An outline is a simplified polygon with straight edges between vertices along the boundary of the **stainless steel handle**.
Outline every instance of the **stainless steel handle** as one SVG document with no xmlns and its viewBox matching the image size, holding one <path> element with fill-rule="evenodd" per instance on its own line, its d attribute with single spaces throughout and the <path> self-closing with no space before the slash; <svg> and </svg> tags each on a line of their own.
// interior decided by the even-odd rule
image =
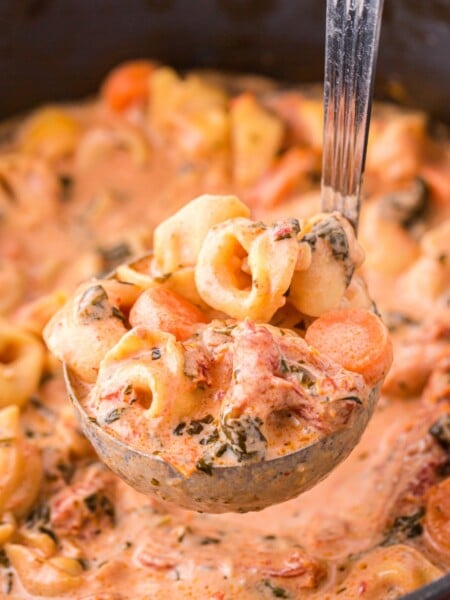
<svg viewBox="0 0 450 600">
<path fill-rule="evenodd" d="M 337 210 L 349 219 L 356 229 L 358 222 L 362 176 L 364 168 L 375 69 L 383 4 L 383 0 L 327 0 L 325 76 L 324 83 L 324 130 L 322 176 L 322 209 L 327 212 Z"/>
</svg>

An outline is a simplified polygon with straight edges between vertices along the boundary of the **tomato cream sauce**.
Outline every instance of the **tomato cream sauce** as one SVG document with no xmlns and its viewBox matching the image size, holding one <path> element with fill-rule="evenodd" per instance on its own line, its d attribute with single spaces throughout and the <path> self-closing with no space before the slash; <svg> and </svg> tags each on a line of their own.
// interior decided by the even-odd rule
<svg viewBox="0 0 450 600">
<path fill-rule="evenodd" d="M 0 461 L 0 596 L 7 598 L 67 598 L 91 600 L 119 600 L 140 598 L 225 600 L 244 599 L 384 600 L 398 598 L 450 570 L 449 494 L 445 493 L 449 475 L 450 245 L 447 229 L 450 216 L 450 170 L 448 141 L 432 139 L 427 132 L 425 115 L 390 107 L 375 111 L 367 164 L 366 189 L 359 238 L 366 251 L 366 263 L 362 270 L 378 308 L 390 330 L 394 346 L 394 363 L 373 417 L 363 437 L 348 459 L 313 489 L 288 502 L 256 513 L 213 515 L 185 511 L 135 492 L 102 465 L 81 433 L 68 400 L 59 364 L 46 351 L 39 382 L 20 411 L 18 434 L 1 434 L 0 453 L 20 439 L 15 456 L 33 457 L 34 476 L 10 476 L 19 463 Z M 282 217 L 305 217 L 321 210 L 317 169 L 320 162 L 320 100 L 306 92 L 276 90 L 273 85 L 233 82 L 233 94 L 254 90 L 257 108 L 244 96 L 237 108 L 221 98 L 228 81 L 219 77 L 220 94 L 198 84 L 178 89 L 178 102 L 170 106 L 177 119 L 156 114 L 157 107 L 137 106 L 118 114 L 109 109 L 103 96 L 83 105 L 61 108 L 77 122 L 76 140 L 60 154 L 48 154 L 44 141 L 27 145 L 28 118 L 12 130 L 0 153 L 0 315 L 0 340 L 7 322 L 40 341 L 43 326 L 82 281 L 108 272 L 119 264 L 151 249 L 154 227 L 200 193 L 236 193 L 251 205 L 252 218 L 272 222 Z M 247 152 L 238 134 L 219 143 L 192 107 L 198 104 L 215 122 L 214 135 L 230 109 L 236 126 L 256 122 L 261 131 L 272 131 Z M 0 349 L 0 365 L 14 365 L 14 355 Z M 293 147 L 302 149 L 280 165 L 277 160 Z M 6 432 L 6 416 L 0 388 L 0 422 Z M 197 93 L 188 110 L 179 98 Z M 258 110 L 262 107 L 280 120 L 279 126 Z M 236 168 L 236 155 L 245 172 Z"/>
</svg>

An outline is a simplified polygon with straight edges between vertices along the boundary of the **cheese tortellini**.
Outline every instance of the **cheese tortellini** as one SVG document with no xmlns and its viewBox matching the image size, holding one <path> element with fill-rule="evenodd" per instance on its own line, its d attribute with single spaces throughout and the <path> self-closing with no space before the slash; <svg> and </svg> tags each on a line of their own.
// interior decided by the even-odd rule
<svg viewBox="0 0 450 600">
<path fill-rule="evenodd" d="M 19 418 L 19 412 L 17 406 L 10 406 L 0 410 L 0 513 L 11 513 L 18 517 L 23 516 L 33 504 L 39 491 L 42 473 L 42 466 L 39 450 L 24 439 L 21 432 Z"/>
<path fill-rule="evenodd" d="M 314 317 L 339 306 L 355 270 L 363 262 L 364 254 L 357 242 L 351 225 L 337 213 L 319 215 L 309 220 L 288 219 L 269 226 L 250 220 L 248 208 L 234 196 L 201 196 L 186 206 L 156 229 L 154 239 L 154 273 L 172 277 L 183 268 L 195 268 L 195 287 L 202 300 L 208 305 L 234 318 L 250 318 L 261 322 L 269 321 L 277 310 L 288 302 L 300 312 Z"/>
<path fill-rule="evenodd" d="M 299 249 L 296 237 L 300 227 L 296 219 L 267 228 L 264 224 L 254 222 L 248 219 L 239 218 L 226 221 L 210 229 L 199 254 L 196 270 L 196 284 L 200 294 L 205 301 L 212 306 L 235 318 L 242 319 L 248 318 L 259 321 L 269 321 L 278 308 L 285 304 L 285 294 L 289 288 L 296 265 Z"/>
<path fill-rule="evenodd" d="M 37 388 L 43 371 L 45 354 L 44 348 L 40 340 L 32 334 L 3 320 L 0 320 L 0 408 L 13 404 L 22 406 Z"/>
<path fill-rule="evenodd" d="M 228 219 L 242 217 L 249 217 L 250 211 L 237 197 L 233 196 L 202 195 L 189 203 L 155 229 L 154 238 L 155 269 L 160 274 L 168 274 L 183 267 L 195 266 L 200 250 L 210 228 Z"/>
</svg>

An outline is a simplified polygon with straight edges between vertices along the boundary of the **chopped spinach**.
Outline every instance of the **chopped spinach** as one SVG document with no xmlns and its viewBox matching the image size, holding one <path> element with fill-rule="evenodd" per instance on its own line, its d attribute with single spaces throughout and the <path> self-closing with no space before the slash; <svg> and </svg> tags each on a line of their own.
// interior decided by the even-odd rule
<svg viewBox="0 0 450 600">
<path fill-rule="evenodd" d="M 204 459 L 205 458 L 201 458 L 197 463 L 196 466 L 197 470 L 201 471 L 211 476 L 212 474 L 212 464 Z"/>
<path fill-rule="evenodd" d="M 118 319 L 125 325 L 127 325 L 127 320 L 125 316 L 120 309 L 114 306 L 112 308 L 112 314 L 111 316 Z"/>
<path fill-rule="evenodd" d="M 74 181 L 72 176 L 66 174 L 62 174 L 59 176 L 59 180 L 61 192 L 60 200 L 63 202 L 66 202 L 70 200 L 72 195 Z"/>
<path fill-rule="evenodd" d="M 202 445 L 209 445 L 218 441 L 219 439 L 219 433 L 217 428 L 215 428 L 208 436 L 201 439 L 200 439 L 199 443 Z"/>
<path fill-rule="evenodd" d="M 254 417 L 247 415 L 242 415 L 237 418 L 231 418 L 226 416 L 223 420 L 222 427 L 224 433 L 227 439 L 228 445 L 237 457 L 239 461 L 251 459 L 261 459 L 265 456 L 267 445 L 267 441 L 261 431 L 262 421 L 258 417 Z"/>
<path fill-rule="evenodd" d="M 279 368 L 281 373 L 287 373 L 291 371 L 290 367 L 288 363 L 284 357 L 281 357 L 280 360 L 280 366 Z"/>
<path fill-rule="evenodd" d="M 209 424 L 213 422 L 214 418 L 211 414 L 207 414 L 206 416 L 198 420 L 200 421 L 200 422 L 205 424 Z"/>
<path fill-rule="evenodd" d="M 152 360 L 159 360 L 161 357 L 162 356 L 161 349 L 157 347 L 153 347 L 151 350 L 151 356 Z"/>
<path fill-rule="evenodd" d="M 89 563 L 87 559 L 78 557 L 80 558 L 75 559 L 77 560 L 84 571 L 88 570 L 89 566 Z"/>
<path fill-rule="evenodd" d="M 421 177 L 416 177 L 409 187 L 384 196 L 381 201 L 380 208 L 383 218 L 396 222 L 406 228 L 410 228 L 412 226 L 423 217 L 428 206 L 429 192 L 426 182 Z"/>
<path fill-rule="evenodd" d="M 272 593 L 273 596 L 277 598 L 289 598 L 289 596 L 287 592 L 284 588 L 274 585 L 273 583 L 268 580 L 264 580 L 263 583 L 265 587 L 269 588 Z"/>
<path fill-rule="evenodd" d="M 316 377 L 307 369 L 302 365 L 298 363 L 290 365 L 290 372 L 295 374 L 299 381 L 299 383 L 308 388 L 310 388 L 314 386 L 316 382 Z"/>
<path fill-rule="evenodd" d="M 123 262 L 132 256 L 132 252 L 131 248 L 128 243 L 122 242 L 116 245 L 108 247 L 98 247 L 97 250 L 101 257 L 103 261 L 105 271 L 110 271 Z"/>
<path fill-rule="evenodd" d="M 334 217 L 334 216 L 330 216 L 318 222 L 312 227 L 311 231 L 302 238 L 302 241 L 308 243 L 314 253 L 316 249 L 318 239 L 321 239 L 327 243 L 331 251 L 334 258 L 338 261 L 342 261 L 344 267 L 347 285 L 350 281 L 354 271 L 354 265 L 349 255 L 349 245 L 346 233 L 341 223 Z"/>
<path fill-rule="evenodd" d="M 390 527 L 384 533 L 385 537 L 382 543 L 383 546 L 399 543 L 405 540 L 420 536 L 423 532 L 422 519 L 425 513 L 425 507 L 420 507 L 416 512 L 410 515 L 401 515 L 397 516 Z"/>
<path fill-rule="evenodd" d="M 450 412 L 443 415 L 430 427 L 429 432 L 442 448 L 448 452 L 450 452 Z"/>
<path fill-rule="evenodd" d="M 419 325 L 419 321 L 415 319 L 404 313 L 397 311 L 389 311 L 383 313 L 383 318 L 388 328 L 392 333 L 402 326 L 415 326 Z"/>
<path fill-rule="evenodd" d="M 2 547 L 0 550 L 0 566 L 4 568 L 9 568 L 10 564 L 10 562 L 5 550 Z"/>
<path fill-rule="evenodd" d="M 50 519 L 50 507 L 46 504 L 39 504 L 34 507 L 26 517 L 26 523 L 27 527 L 33 527 L 37 525 L 44 525 L 48 523 Z"/>
<path fill-rule="evenodd" d="M 113 523 L 115 522 L 115 510 L 114 506 L 109 498 L 103 493 L 98 492 L 89 495 L 84 498 L 84 503 L 87 508 L 91 513 L 95 513 L 99 515 L 104 514 L 110 518 Z"/>
<path fill-rule="evenodd" d="M 44 534 L 45 534 L 51 538 L 55 544 L 58 544 L 58 539 L 55 533 L 50 528 L 43 526 L 39 526 L 38 529 L 38 531 Z"/>
<path fill-rule="evenodd" d="M 13 575 L 12 571 L 8 571 L 10 572 L 7 572 L 7 578 L 5 590 L 6 594 L 10 594 L 13 588 L 13 584 L 14 578 L 13 580 Z"/>
<path fill-rule="evenodd" d="M 110 424 L 119 419 L 123 413 L 125 409 L 126 408 L 116 408 L 109 412 L 103 420 L 104 424 Z"/>
<path fill-rule="evenodd" d="M 200 421 L 196 420 L 192 420 L 189 426 L 186 430 L 186 433 L 190 435 L 196 435 L 202 432 L 203 430 L 203 425 Z"/>
<path fill-rule="evenodd" d="M 216 545 L 221 543 L 221 540 L 218 538 L 207 536 L 200 540 L 200 545 Z"/>
<path fill-rule="evenodd" d="M 178 436 L 182 435 L 185 428 L 186 427 L 186 423 L 185 422 L 181 422 L 174 428 L 173 433 Z"/>
<path fill-rule="evenodd" d="M 83 322 L 88 323 L 93 320 L 100 320 L 111 316 L 111 308 L 106 291 L 101 285 L 97 284 L 88 288 L 82 295 L 78 305 L 77 315 Z"/>
</svg>

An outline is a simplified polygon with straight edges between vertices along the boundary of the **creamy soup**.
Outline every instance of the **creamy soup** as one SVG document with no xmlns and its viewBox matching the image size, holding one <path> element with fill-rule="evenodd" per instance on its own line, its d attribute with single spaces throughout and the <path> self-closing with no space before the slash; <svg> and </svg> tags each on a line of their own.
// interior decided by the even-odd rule
<svg viewBox="0 0 450 600">
<path fill-rule="evenodd" d="M 271 223 L 287 218 L 304 219 L 320 211 L 321 99 L 311 90 L 284 90 L 273 83 L 252 79 L 229 79 L 209 74 L 180 75 L 146 61 L 117 68 L 102 86 L 99 97 L 78 105 L 43 108 L 3 131 L 0 159 L 0 580 L 0 593 L 7 598 L 66 598 L 108 600 L 135 598 L 198 598 L 216 600 L 289 598 L 392 600 L 446 573 L 450 565 L 449 393 L 450 336 L 450 152 L 447 138 L 430 134 L 425 114 L 386 106 L 375 108 L 367 158 L 364 199 L 358 238 L 367 256 L 346 294 L 352 303 L 367 298 L 363 277 L 393 340 L 394 360 L 376 410 L 359 446 L 326 480 L 294 500 L 255 513 L 211 515 L 185 511 L 135 492 L 102 465 L 81 433 L 66 393 L 60 366 L 45 347 L 41 336 L 45 325 L 84 280 L 103 276 L 119 265 L 152 249 L 156 226 L 200 194 L 235 194 L 251 207 L 251 219 Z M 293 328 L 297 314 L 285 312 L 281 327 Z"/>
</svg>

